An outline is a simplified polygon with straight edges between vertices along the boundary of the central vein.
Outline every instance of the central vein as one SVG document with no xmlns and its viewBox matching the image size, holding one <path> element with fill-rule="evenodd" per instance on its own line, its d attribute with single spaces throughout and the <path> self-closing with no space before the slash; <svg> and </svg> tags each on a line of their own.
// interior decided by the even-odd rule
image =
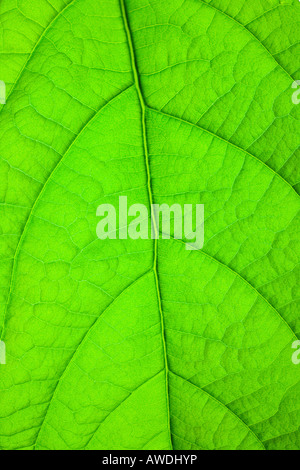
<svg viewBox="0 0 300 470">
<path fill-rule="evenodd" d="M 122 14 L 128 42 L 130 53 L 135 84 L 139 98 L 142 116 L 142 130 L 145 161 L 147 176 L 147 183 L 149 202 L 151 210 L 151 219 L 155 234 L 154 245 L 154 250 L 153 269 L 155 280 L 161 324 L 165 371 L 166 392 L 168 423 L 171 449 L 173 448 L 172 444 L 170 424 L 170 414 L 169 391 L 169 371 L 167 355 L 165 331 L 164 318 L 162 308 L 162 303 L 158 275 L 158 246 L 159 232 L 154 211 L 150 169 L 148 145 L 147 140 L 146 117 L 146 107 L 141 88 L 134 48 L 128 17 L 125 4 L 125 0 L 120 0 Z"/>
</svg>

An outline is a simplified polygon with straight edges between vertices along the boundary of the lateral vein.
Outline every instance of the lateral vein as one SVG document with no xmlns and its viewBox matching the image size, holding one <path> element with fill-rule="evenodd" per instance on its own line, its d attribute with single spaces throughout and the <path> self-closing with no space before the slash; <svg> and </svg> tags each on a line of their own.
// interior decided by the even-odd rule
<svg viewBox="0 0 300 470">
<path fill-rule="evenodd" d="M 95 120 L 103 109 L 133 86 L 134 85 L 130 85 L 112 98 L 95 113 L 91 117 L 72 141 L 54 168 L 43 185 L 39 193 L 36 198 L 34 203 L 29 213 L 28 217 L 24 226 L 17 245 L 14 255 L 12 263 L 13 263 L 8 292 L 6 305 L 3 317 L 2 327 L 0 331 L 0 339 L 4 340 L 5 323 L 8 310 L 11 299 L 15 277 L 17 260 L 20 252 L 22 244 L 26 234 L 35 209 L 43 194 L 49 182 L 52 178 L 63 162 L 66 156 L 70 151 L 79 138 L 93 121 Z"/>
</svg>

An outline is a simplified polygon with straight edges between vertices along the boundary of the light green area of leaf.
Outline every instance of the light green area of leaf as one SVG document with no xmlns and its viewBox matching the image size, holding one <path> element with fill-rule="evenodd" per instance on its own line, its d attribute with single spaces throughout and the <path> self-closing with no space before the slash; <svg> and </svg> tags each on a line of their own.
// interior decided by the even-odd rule
<svg viewBox="0 0 300 470">
<path fill-rule="evenodd" d="M 300 2 L 289 0 L 100 0 L 3 0 L 0 4 L 0 79 L 7 81 L 8 103 L 0 108 L 0 332 L 6 345 L 7 365 L 0 365 L 0 449 L 194 449 L 300 449 L 300 368 L 292 363 L 292 344 L 300 334 L 299 305 L 299 170 L 300 107 L 292 104 L 292 82 L 300 77 Z M 128 203 L 205 204 L 205 243 L 202 251 L 187 251 L 183 240 L 98 240 L 96 209 L 102 203 L 118 204 L 120 195 L 128 196 Z"/>
</svg>

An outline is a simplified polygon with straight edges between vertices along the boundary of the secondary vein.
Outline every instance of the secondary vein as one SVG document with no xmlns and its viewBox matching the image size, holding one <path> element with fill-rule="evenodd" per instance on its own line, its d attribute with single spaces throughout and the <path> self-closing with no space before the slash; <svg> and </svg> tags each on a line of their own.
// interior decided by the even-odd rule
<svg viewBox="0 0 300 470">
<path fill-rule="evenodd" d="M 52 19 L 48 25 L 43 31 L 41 35 L 38 39 L 33 48 L 29 54 L 15 81 L 12 86 L 10 91 L 7 97 L 6 101 L 8 101 L 9 97 L 11 96 L 23 74 L 27 66 L 41 42 L 58 18 L 60 18 L 63 14 L 75 1 L 76 0 L 71 0 L 62 10 L 58 12 L 56 16 Z M 5 106 L 1 106 L 0 115 L 1 113 Z"/>
<path fill-rule="evenodd" d="M 121 91 L 111 99 L 104 105 L 95 113 L 88 120 L 79 132 L 72 141 L 44 183 L 40 191 L 37 196 L 33 205 L 30 211 L 25 224 L 23 228 L 13 257 L 11 274 L 9 287 L 8 290 L 7 300 L 3 317 L 2 327 L 0 331 L 0 339 L 3 340 L 4 339 L 4 335 L 6 323 L 6 318 L 8 311 L 12 295 L 14 282 L 15 278 L 17 261 L 28 228 L 36 207 L 45 191 L 49 182 L 60 167 L 62 165 L 63 161 L 79 138 L 93 121 L 94 121 L 102 110 L 113 101 L 134 85 L 130 85 Z"/>
</svg>

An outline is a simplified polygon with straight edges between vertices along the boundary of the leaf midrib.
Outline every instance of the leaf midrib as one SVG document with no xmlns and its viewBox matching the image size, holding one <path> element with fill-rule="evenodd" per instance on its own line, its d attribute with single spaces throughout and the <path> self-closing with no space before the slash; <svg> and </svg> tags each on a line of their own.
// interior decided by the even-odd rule
<svg viewBox="0 0 300 470">
<path fill-rule="evenodd" d="M 159 234 L 155 215 L 153 211 L 153 193 L 151 183 L 150 165 L 149 158 L 149 153 L 147 137 L 146 120 L 146 106 L 142 91 L 139 75 L 137 62 L 136 58 L 128 16 L 125 3 L 125 0 L 120 0 L 121 11 L 127 38 L 135 84 L 139 99 L 142 116 L 142 126 L 145 163 L 147 178 L 147 183 L 149 204 L 151 212 L 151 219 L 155 233 L 154 245 L 153 268 L 154 273 L 160 319 L 163 350 L 165 371 L 166 401 L 168 428 L 171 450 L 173 449 L 170 414 L 169 383 L 169 369 L 167 353 L 165 328 L 163 311 L 162 310 L 162 301 L 158 273 L 158 236 Z"/>
</svg>

